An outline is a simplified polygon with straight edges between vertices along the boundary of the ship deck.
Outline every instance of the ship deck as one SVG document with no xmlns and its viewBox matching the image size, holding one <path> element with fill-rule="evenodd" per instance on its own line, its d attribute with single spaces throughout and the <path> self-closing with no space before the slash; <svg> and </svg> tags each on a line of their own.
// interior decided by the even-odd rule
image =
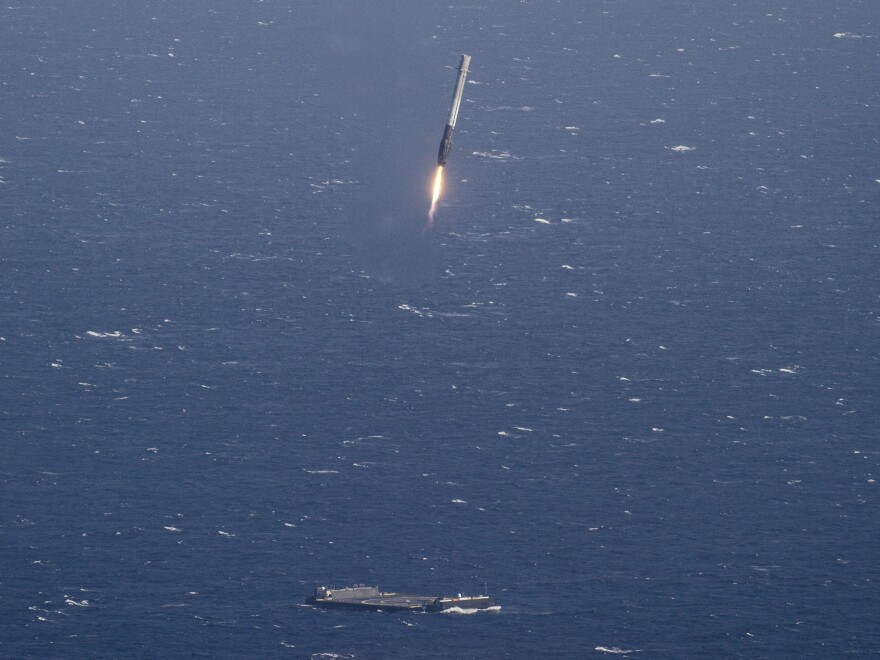
<svg viewBox="0 0 880 660">
<path fill-rule="evenodd" d="M 334 599 L 334 603 L 338 605 L 350 605 L 356 607 L 383 608 L 392 609 L 423 609 L 436 600 L 436 596 L 427 596 L 403 594 L 392 594 L 382 594 L 379 596 L 364 598 L 342 599 Z"/>
</svg>

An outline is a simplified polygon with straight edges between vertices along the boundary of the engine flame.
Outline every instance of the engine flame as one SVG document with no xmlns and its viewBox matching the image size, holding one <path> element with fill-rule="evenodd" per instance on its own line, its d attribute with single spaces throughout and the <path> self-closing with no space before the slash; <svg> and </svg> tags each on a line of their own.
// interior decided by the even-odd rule
<svg viewBox="0 0 880 660">
<path fill-rule="evenodd" d="M 438 165 L 433 188 L 432 201 L 428 215 L 429 221 L 429 227 L 433 225 L 434 218 L 442 187 L 442 179 L 443 167 L 442 165 Z"/>
<path fill-rule="evenodd" d="M 443 170 L 443 166 L 438 166 L 433 189 L 432 206 L 436 204 L 439 199 L 441 191 L 442 175 Z"/>
</svg>

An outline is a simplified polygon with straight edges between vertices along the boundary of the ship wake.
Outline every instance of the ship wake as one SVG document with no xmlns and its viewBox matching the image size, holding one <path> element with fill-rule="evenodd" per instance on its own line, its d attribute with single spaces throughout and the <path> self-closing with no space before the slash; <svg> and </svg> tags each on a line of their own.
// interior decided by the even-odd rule
<svg viewBox="0 0 880 660">
<path fill-rule="evenodd" d="M 441 611 L 442 614 L 463 615 L 469 615 L 487 612 L 499 612 L 502 606 L 496 605 L 486 608 L 468 608 L 452 607 Z"/>
</svg>

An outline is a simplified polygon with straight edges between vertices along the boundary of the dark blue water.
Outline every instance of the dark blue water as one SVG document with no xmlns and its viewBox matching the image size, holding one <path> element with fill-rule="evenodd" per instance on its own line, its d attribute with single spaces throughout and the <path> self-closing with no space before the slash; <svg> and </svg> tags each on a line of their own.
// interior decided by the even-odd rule
<svg viewBox="0 0 880 660">
<path fill-rule="evenodd" d="M 0 657 L 602 657 L 834 657 L 880 653 L 878 543 L 880 268 L 878 264 L 880 13 L 872 1 L 740 2 L 721 8 L 693 1 L 479 2 L 452 6 L 403 2 L 22 2 L 0 8 L 0 484 Z M 300 604 L 315 586 L 356 582 L 435 594 L 489 590 L 504 606 L 499 613 L 457 616 L 324 612 Z M 474 56 L 436 227 L 424 230 L 434 162 L 460 53 Z"/>
</svg>

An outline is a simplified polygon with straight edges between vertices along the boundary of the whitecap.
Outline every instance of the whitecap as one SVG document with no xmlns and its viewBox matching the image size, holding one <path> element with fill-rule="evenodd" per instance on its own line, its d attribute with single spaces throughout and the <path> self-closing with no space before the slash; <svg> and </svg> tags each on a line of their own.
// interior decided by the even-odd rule
<svg viewBox="0 0 880 660">
<path fill-rule="evenodd" d="M 621 655 L 633 653 L 640 652 L 639 650 L 627 650 L 616 647 L 611 647 L 597 646 L 594 650 L 604 653 L 611 654 L 619 654 Z"/>
<path fill-rule="evenodd" d="M 498 612 L 501 610 L 501 606 L 496 605 L 491 607 L 482 609 L 472 608 L 468 608 L 452 607 L 441 611 L 442 614 L 457 615 L 471 615 L 486 612 Z"/>
<path fill-rule="evenodd" d="M 506 161 L 507 160 L 519 160 L 520 158 L 506 151 L 478 152 L 476 151 L 471 154 L 483 158 Z"/>
<path fill-rule="evenodd" d="M 679 145 L 668 148 L 672 151 L 681 153 L 686 152 L 694 151 L 695 147 L 688 146 L 684 145 Z"/>
<path fill-rule="evenodd" d="M 402 304 L 398 306 L 398 310 L 399 309 L 410 312 L 418 316 L 426 316 L 430 318 L 431 316 L 430 309 L 426 312 L 418 309 L 407 304 Z"/>
</svg>

